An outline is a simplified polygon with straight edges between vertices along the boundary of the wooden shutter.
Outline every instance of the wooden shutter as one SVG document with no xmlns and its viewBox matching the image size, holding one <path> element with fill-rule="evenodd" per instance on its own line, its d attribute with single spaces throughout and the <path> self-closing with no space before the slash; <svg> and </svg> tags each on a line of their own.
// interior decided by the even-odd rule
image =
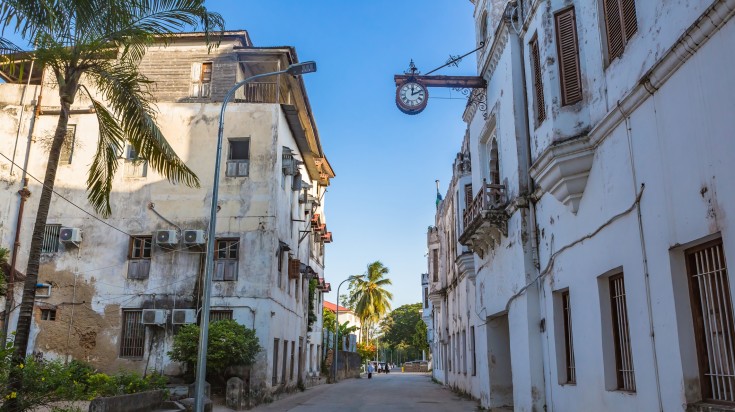
<svg viewBox="0 0 735 412">
<path fill-rule="evenodd" d="M 201 78 L 202 72 L 202 67 L 201 63 L 193 63 L 191 70 L 191 80 L 190 97 L 199 97 L 200 95 Z"/>
<path fill-rule="evenodd" d="M 532 62 L 533 78 L 534 84 L 536 119 L 539 125 L 546 119 L 545 106 L 541 69 L 539 47 L 538 42 L 538 38 L 535 36 L 530 45 Z"/>
<path fill-rule="evenodd" d="M 578 43 L 576 29 L 576 25 L 574 7 L 563 10 L 556 14 L 555 18 L 557 34 L 557 43 L 562 99 L 562 106 L 573 104 L 582 100 L 582 93 Z"/>
<path fill-rule="evenodd" d="M 635 7 L 635 0 L 604 0 L 604 9 L 609 62 L 622 55 L 628 41 L 637 31 L 637 19 Z"/>
</svg>

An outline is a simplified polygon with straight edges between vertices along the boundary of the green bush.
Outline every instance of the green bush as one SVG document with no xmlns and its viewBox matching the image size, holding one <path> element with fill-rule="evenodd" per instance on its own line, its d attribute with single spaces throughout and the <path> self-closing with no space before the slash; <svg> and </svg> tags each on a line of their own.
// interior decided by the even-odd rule
<svg viewBox="0 0 735 412">
<path fill-rule="evenodd" d="M 252 365 L 258 352 L 262 349 L 254 330 L 248 328 L 232 320 L 221 320 L 210 324 L 208 337 L 207 366 L 208 371 L 222 375 L 228 366 Z M 178 333 L 174 338 L 172 349 L 168 354 L 173 360 L 185 363 L 190 370 L 196 368 L 200 328 L 195 324 L 190 324 L 181 327 Z"/>
</svg>

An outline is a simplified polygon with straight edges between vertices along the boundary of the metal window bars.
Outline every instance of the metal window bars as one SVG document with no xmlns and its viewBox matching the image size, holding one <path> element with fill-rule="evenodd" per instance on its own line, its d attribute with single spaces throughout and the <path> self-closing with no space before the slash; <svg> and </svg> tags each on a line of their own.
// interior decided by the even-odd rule
<svg viewBox="0 0 735 412">
<path fill-rule="evenodd" d="M 562 293 L 562 302 L 564 321 L 565 347 L 566 369 L 566 383 L 576 383 L 576 371 L 574 353 L 574 348 L 572 330 L 572 324 L 570 304 L 570 296 L 568 291 Z"/>
<path fill-rule="evenodd" d="M 142 321 L 142 310 L 123 310 L 122 333 L 120 347 L 120 357 L 142 358 L 144 355 L 145 327 Z"/>
<path fill-rule="evenodd" d="M 636 388 L 632 350 L 630 339 L 629 324 L 627 313 L 623 273 L 609 277 L 609 282 L 612 311 L 612 318 L 614 338 L 617 382 L 617 388 L 621 390 L 634 392 Z"/>
<path fill-rule="evenodd" d="M 59 248 L 59 233 L 61 228 L 61 224 L 47 224 L 45 227 L 42 246 L 42 253 L 54 253 L 58 252 Z"/>
</svg>

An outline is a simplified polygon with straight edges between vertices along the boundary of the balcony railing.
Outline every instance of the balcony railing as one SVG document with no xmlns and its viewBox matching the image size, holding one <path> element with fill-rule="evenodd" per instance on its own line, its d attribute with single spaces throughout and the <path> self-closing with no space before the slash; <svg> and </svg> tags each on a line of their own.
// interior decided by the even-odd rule
<svg viewBox="0 0 735 412">
<path fill-rule="evenodd" d="M 488 184 L 484 179 L 481 189 L 473 200 L 471 204 L 464 212 L 463 220 L 464 228 L 468 228 L 476 219 L 481 218 L 484 211 L 501 209 L 505 209 L 505 189 L 504 185 L 494 184 Z"/>
<path fill-rule="evenodd" d="M 502 236 L 507 236 L 508 216 L 505 209 L 507 205 L 505 186 L 498 184 L 489 184 L 483 180 L 483 184 L 480 190 L 463 214 L 463 232 L 459 239 L 460 243 L 468 247 L 474 252 L 483 257 L 488 248 L 500 243 Z"/>
<path fill-rule="evenodd" d="M 248 83 L 243 86 L 241 94 L 236 97 L 235 101 L 243 103 L 278 103 L 278 83 L 274 82 L 257 82 L 255 83 Z"/>
</svg>

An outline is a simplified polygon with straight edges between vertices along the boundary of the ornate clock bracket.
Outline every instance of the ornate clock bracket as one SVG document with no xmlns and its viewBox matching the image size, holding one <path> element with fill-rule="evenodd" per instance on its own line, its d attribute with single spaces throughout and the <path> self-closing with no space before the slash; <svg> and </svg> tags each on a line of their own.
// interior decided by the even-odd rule
<svg viewBox="0 0 735 412">
<path fill-rule="evenodd" d="M 460 92 L 468 97 L 468 105 L 477 105 L 479 109 L 486 110 L 486 104 L 480 95 L 484 96 L 487 83 L 485 79 L 479 76 L 460 76 L 430 75 L 443 67 L 451 65 L 457 66 L 458 62 L 468 55 L 475 52 L 483 47 L 485 43 L 481 43 L 478 48 L 464 55 L 456 57 L 452 57 L 443 65 L 423 75 L 422 76 L 411 59 L 408 71 L 401 75 L 395 75 L 394 79 L 397 89 L 407 82 L 416 82 L 421 84 L 425 87 L 434 87 L 451 88 Z M 416 114 L 425 108 L 425 105 L 418 110 L 410 114 Z M 475 94 L 474 90 L 482 90 Z"/>
</svg>

